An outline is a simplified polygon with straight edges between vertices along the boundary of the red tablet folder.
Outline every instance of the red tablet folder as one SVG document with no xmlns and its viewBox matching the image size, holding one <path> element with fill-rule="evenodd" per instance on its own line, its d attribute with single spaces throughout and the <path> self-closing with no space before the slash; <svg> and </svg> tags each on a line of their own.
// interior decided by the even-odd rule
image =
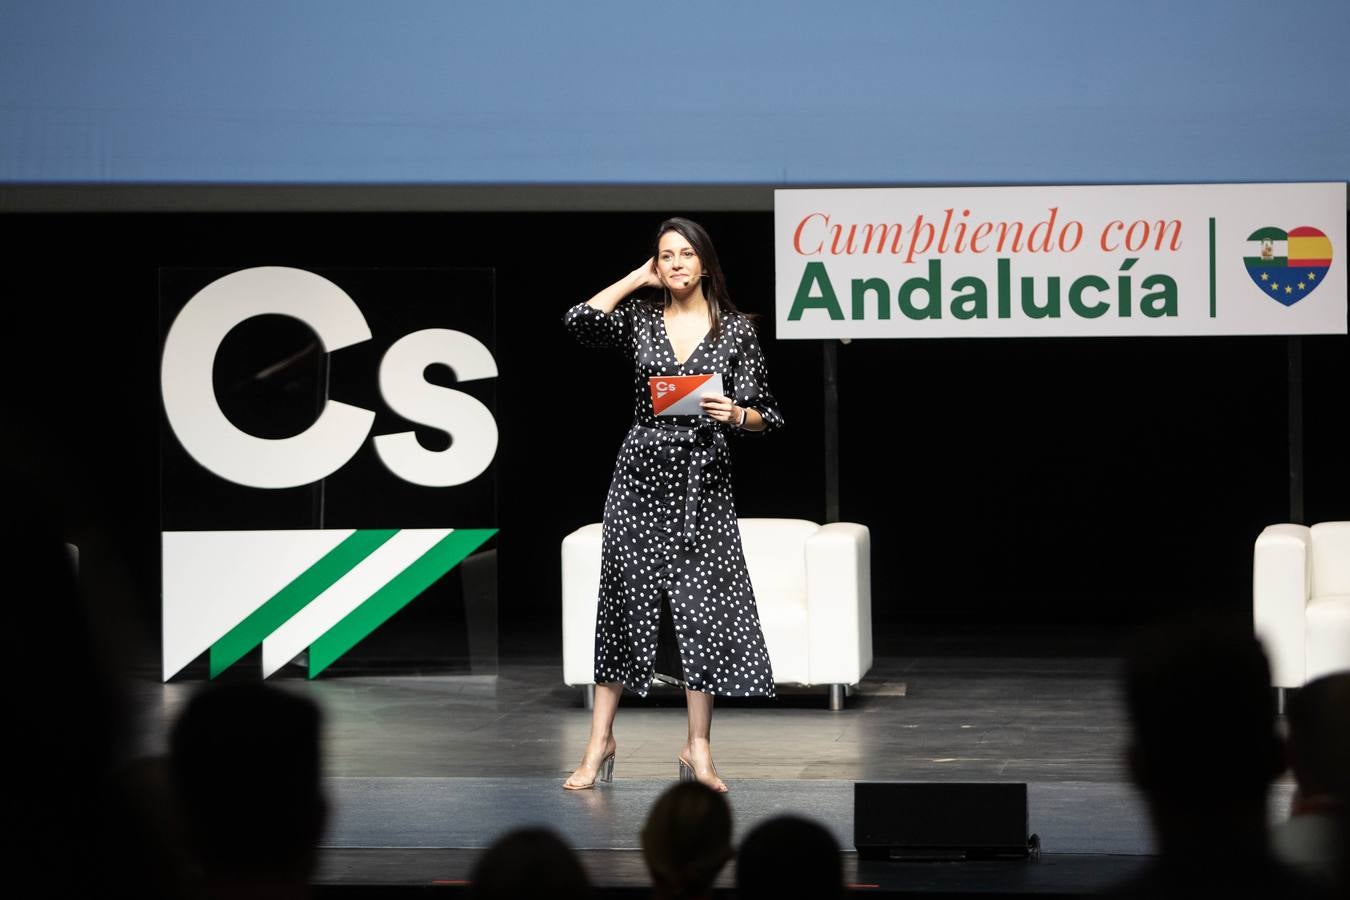
<svg viewBox="0 0 1350 900">
<path fill-rule="evenodd" d="M 699 403 L 705 393 L 723 394 L 722 379 L 720 373 L 693 375 L 654 376 L 648 379 L 654 414 L 658 416 L 679 415 L 700 415 L 704 413 Z"/>
</svg>

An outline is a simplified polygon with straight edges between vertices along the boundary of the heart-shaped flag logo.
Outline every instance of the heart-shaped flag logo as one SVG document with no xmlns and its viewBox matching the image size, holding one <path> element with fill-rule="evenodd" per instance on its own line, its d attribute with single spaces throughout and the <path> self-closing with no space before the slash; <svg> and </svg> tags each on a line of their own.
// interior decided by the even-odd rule
<svg viewBox="0 0 1350 900">
<path fill-rule="evenodd" d="M 1249 236 L 1244 261 L 1248 274 L 1263 294 L 1286 306 L 1291 306 L 1310 294 L 1324 280 L 1332 259 L 1333 249 L 1329 238 L 1320 230 L 1307 226 L 1301 226 L 1287 231 L 1274 227 L 1262 227 Z"/>
</svg>

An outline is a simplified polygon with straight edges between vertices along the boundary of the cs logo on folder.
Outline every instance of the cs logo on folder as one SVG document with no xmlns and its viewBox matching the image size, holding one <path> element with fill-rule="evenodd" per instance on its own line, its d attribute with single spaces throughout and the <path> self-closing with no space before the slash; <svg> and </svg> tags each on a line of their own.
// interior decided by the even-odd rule
<svg viewBox="0 0 1350 900">
<path fill-rule="evenodd" d="M 654 414 L 658 416 L 681 415 L 696 416 L 704 414 L 699 402 L 705 393 L 723 394 L 721 373 L 694 375 L 658 376 L 648 378 Z"/>
</svg>

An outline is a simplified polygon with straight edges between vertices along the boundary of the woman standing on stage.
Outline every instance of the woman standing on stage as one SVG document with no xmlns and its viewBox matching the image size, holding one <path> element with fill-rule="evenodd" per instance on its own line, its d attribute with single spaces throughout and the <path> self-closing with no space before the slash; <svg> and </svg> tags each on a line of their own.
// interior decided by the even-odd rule
<svg viewBox="0 0 1350 900">
<path fill-rule="evenodd" d="M 774 679 L 742 550 L 735 510 L 728 436 L 777 429 L 784 420 L 767 385 L 765 363 L 752 322 L 731 303 L 717 256 L 706 230 L 688 219 L 671 218 L 658 227 L 651 260 L 565 314 L 566 328 L 585 346 L 621 349 L 633 362 L 633 422 L 621 446 L 604 509 L 602 562 L 595 645 L 595 700 L 590 738 L 581 763 L 563 787 L 580 790 L 611 778 L 616 747 L 612 725 L 624 684 L 644 697 L 654 679 L 676 683 L 686 690 L 689 737 L 677 755 L 680 779 L 696 779 L 719 791 L 727 790 L 712 762 L 710 730 L 714 696 L 774 696 Z M 718 372 L 729 395 L 703 394 L 701 415 L 655 416 L 648 378 Z M 633 295 L 644 290 L 654 295 L 648 300 Z"/>
</svg>

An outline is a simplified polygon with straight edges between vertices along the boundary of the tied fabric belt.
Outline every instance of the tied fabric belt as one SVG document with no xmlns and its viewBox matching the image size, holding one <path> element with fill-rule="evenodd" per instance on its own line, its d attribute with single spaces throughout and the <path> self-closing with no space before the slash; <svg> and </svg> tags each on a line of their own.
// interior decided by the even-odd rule
<svg viewBox="0 0 1350 900">
<path fill-rule="evenodd" d="M 634 424 L 632 429 L 643 443 L 654 445 L 682 445 L 688 447 L 688 468 L 683 535 L 686 540 L 692 541 L 696 536 L 698 511 L 704 470 L 727 452 L 727 446 L 724 431 L 715 420 L 708 420 L 695 426 Z"/>
</svg>

